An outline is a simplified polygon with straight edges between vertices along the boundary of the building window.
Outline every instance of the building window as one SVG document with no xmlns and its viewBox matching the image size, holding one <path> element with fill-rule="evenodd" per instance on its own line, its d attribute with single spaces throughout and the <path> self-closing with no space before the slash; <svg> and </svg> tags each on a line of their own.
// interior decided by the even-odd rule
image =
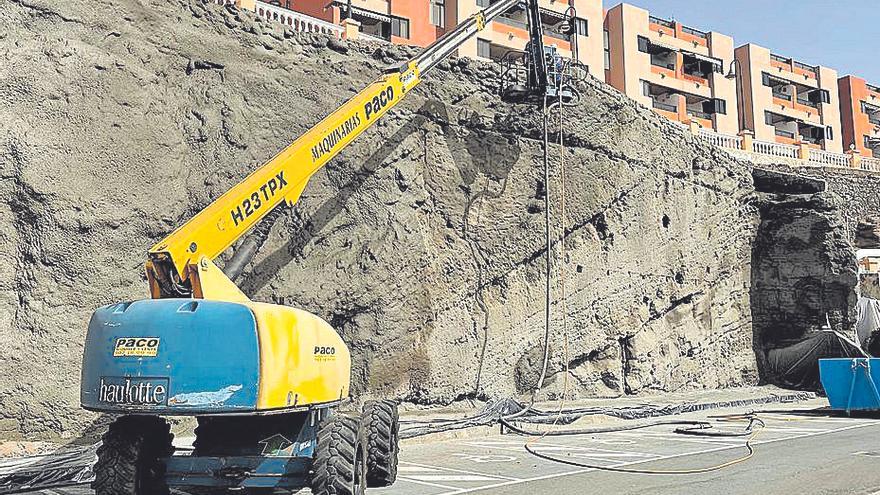
<svg viewBox="0 0 880 495">
<path fill-rule="evenodd" d="M 833 140 L 834 138 L 833 126 L 826 126 L 824 137 L 825 140 Z"/>
<path fill-rule="evenodd" d="M 489 7 L 491 2 L 489 1 L 491 0 L 477 0 L 476 5 L 477 3 L 477 6 L 482 8 Z"/>
<path fill-rule="evenodd" d="M 610 47 L 610 39 L 608 30 L 603 30 L 604 55 L 604 66 L 605 70 L 609 70 L 611 68 Z"/>
<path fill-rule="evenodd" d="M 489 59 L 491 58 L 491 43 L 486 40 L 477 38 L 477 56 L 482 58 Z"/>
<path fill-rule="evenodd" d="M 430 21 L 432 25 L 442 28 L 445 28 L 445 17 L 446 15 L 445 0 L 430 0 L 431 11 L 430 13 L 431 19 Z"/>
<path fill-rule="evenodd" d="M 587 19 L 579 18 L 574 18 L 575 28 L 576 33 L 581 36 L 588 36 L 588 23 Z"/>
<path fill-rule="evenodd" d="M 410 29 L 409 20 L 401 18 L 393 17 L 391 19 L 391 35 L 399 37 L 409 39 L 410 35 Z"/>
</svg>

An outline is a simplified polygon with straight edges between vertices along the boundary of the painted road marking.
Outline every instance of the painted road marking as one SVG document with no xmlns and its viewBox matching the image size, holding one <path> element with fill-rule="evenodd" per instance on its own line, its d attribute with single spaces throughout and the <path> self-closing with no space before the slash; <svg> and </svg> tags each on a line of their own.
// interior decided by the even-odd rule
<svg viewBox="0 0 880 495">
<path fill-rule="evenodd" d="M 435 466 L 401 461 L 400 464 L 405 464 L 411 466 L 415 466 L 423 468 L 426 468 L 453 473 L 458 473 L 492 477 L 498 479 L 513 481 L 517 481 L 521 478 L 500 475 L 483 473 L 479 472 Z"/>
<path fill-rule="evenodd" d="M 497 481 L 499 478 L 477 475 L 463 474 L 465 475 L 453 474 L 442 474 L 438 475 L 432 474 L 419 474 L 415 475 L 407 475 L 406 478 L 412 480 L 438 482 L 469 482 L 492 481 Z"/>
<path fill-rule="evenodd" d="M 524 484 L 532 482 L 571 476 L 590 472 L 596 470 L 591 468 L 584 468 L 575 470 L 522 479 L 478 487 L 457 489 L 439 495 L 456 495 L 481 491 L 496 488 Z M 621 467 L 658 461 L 725 451 L 744 448 L 741 443 L 740 445 L 724 446 L 697 451 L 684 452 L 650 459 L 631 461 L 617 464 L 612 467 Z M 786 437 L 752 442 L 752 445 L 761 445 L 822 435 L 866 427 L 880 425 L 877 421 L 831 429 L 820 432 L 808 433 Z M 879 491 L 871 495 L 880 495 Z"/>
<path fill-rule="evenodd" d="M 397 480 L 404 481 L 421 485 L 434 487 L 435 488 L 440 488 L 446 490 L 450 490 L 457 491 L 458 489 L 457 487 L 429 482 L 412 479 L 408 477 L 402 476 L 398 476 Z"/>
<path fill-rule="evenodd" d="M 433 468 L 421 467 L 417 466 L 398 466 L 398 472 L 437 472 L 440 470 Z"/>
</svg>

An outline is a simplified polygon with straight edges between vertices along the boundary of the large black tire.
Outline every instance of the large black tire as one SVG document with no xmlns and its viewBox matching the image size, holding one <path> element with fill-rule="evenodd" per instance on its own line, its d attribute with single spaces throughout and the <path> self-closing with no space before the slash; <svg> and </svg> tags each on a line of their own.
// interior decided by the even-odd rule
<svg viewBox="0 0 880 495">
<path fill-rule="evenodd" d="M 103 435 L 101 445 L 97 451 L 98 460 L 94 468 L 95 478 L 91 485 L 97 495 L 166 495 L 170 492 L 164 481 L 164 465 L 158 460 L 173 453 L 172 441 L 174 436 L 170 433 L 170 426 L 164 419 L 157 417 L 123 416 L 110 425 L 108 432 Z"/>
<path fill-rule="evenodd" d="M 312 467 L 311 488 L 313 495 L 364 495 L 366 488 L 366 433 L 358 419 L 338 414 L 334 414 L 323 421 L 318 432 L 316 449 Z"/>
<path fill-rule="evenodd" d="M 367 401 L 363 408 L 363 419 L 364 427 L 367 433 L 367 479 L 369 487 L 383 487 L 392 485 L 395 481 L 397 476 L 399 445 L 399 417 L 396 403 L 389 401 Z"/>
</svg>

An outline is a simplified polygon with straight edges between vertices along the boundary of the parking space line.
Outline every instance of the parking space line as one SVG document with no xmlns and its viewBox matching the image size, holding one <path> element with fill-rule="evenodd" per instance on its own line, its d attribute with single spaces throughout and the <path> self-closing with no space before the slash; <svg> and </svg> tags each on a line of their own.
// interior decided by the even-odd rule
<svg viewBox="0 0 880 495">
<path fill-rule="evenodd" d="M 656 433 L 644 434 L 625 432 L 619 432 L 613 434 L 630 437 L 648 437 L 652 439 L 663 440 L 673 440 L 679 442 L 718 445 L 739 445 L 739 443 L 725 438 L 703 438 L 689 437 L 684 435 L 672 433 Z"/>
<path fill-rule="evenodd" d="M 491 481 L 496 481 L 500 478 L 479 475 L 467 474 L 451 474 L 415 474 L 407 475 L 406 477 L 411 480 L 438 482 L 468 482 Z"/>
<path fill-rule="evenodd" d="M 489 477 L 497 479 L 502 479 L 512 481 L 519 481 L 521 478 L 512 477 L 500 475 L 483 473 L 479 472 L 457 469 L 449 468 L 438 466 L 427 465 L 409 462 L 400 461 L 400 464 L 406 464 L 412 466 L 416 466 L 424 468 L 427 468 L 454 473 L 468 474 Z"/>
<path fill-rule="evenodd" d="M 457 491 L 459 488 L 452 486 L 435 483 L 423 481 L 412 479 L 406 476 L 398 476 L 398 480 L 404 481 L 416 484 L 449 490 Z M 453 491 L 449 493 L 454 493 Z"/>
<path fill-rule="evenodd" d="M 418 473 L 427 472 L 438 472 L 439 470 L 435 468 L 431 468 L 415 466 L 398 466 L 398 472 L 420 472 Z"/>
<path fill-rule="evenodd" d="M 590 468 L 585 468 L 559 473 L 553 473 L 536 477 L 523 479 L 479 487 L 458 489 L 454 491 L 444 493 L 439 495 L 457 495 L 476 492 L 490 489 L 564 477 L 586 473 L 597 470 Z M 653 462 L 691 456 L 725 451 L 743 447 L 739 445 L 729 445 L 697 451 L 685 452 L 649 459 L 625 462 L 614 465 L 612 467 L 622 467 L 649 462 Z M 880 422 L 874 421 L 812 433 L 808 433 L 761 441 L 752 442 L 752 446 L 775 443 L 783 441 L 792 440 L 851 430 L 871 426 L 879 426 Z M 879 491 L 871 495 L 880 495 Z"/>
</svg>

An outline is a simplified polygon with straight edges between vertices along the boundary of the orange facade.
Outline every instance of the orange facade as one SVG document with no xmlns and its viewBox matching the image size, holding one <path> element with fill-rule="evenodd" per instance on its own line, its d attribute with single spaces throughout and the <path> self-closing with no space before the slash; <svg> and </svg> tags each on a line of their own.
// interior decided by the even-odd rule
<svg viewBox="0 0 880 495">
<path fill-rule="evenodd" d="M 839 80 L 843 142 L 845 147 L 852 146 L 864 156 L 873 156 L 870 140 L 875 139 L 880 140 L 880 87 L 870 85 L 863 79 L 853 76 L 845 76 Z"/>
</svg>

